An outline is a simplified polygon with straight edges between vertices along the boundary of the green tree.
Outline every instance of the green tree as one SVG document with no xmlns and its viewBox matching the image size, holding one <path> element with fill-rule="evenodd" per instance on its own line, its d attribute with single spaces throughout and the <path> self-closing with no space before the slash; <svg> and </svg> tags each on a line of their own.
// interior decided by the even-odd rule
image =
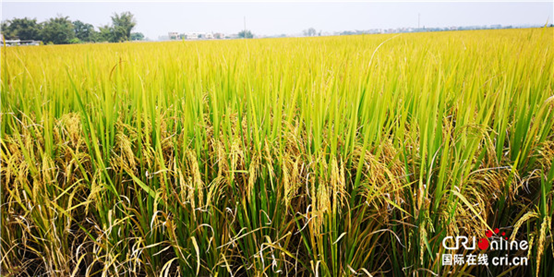
<svg viewBox="0 0 554 277">
<path fill-rule="evenodd" d="M 11 20 L 2 23 L 2 33 L 6 39 L 34 40 L 40 40 L 40 34 L 41 26 L 38 24 L 36 19 L 31 19 L 26 17 L 24 18 L 15 18 Z"/>
<path fill-rule="evenodd" d="M 9 22 L 7 21 L 3 21 L 0 26 L 1 33 L 4 37 L 6 39 L 11 39 L 15 38 L 15 34 L 11 28 L 9 26 Z"/>
<path fill-rule="evenodd" d="M 105 24 L 107 25 L 100 26 L 99 29 L 99 34 L 98 32 L 96 41 L 107 42 L 112 42 L 116 41 L 114 36 L 113 27 L 110 27 L 112 26 Z"/>
<path fill-rule="evenodd" d="M 68 42 L 71 44 L 78 44 L 83 42 L 79 39 L 80 38 L 75 37 L 73 38 Z"/>
<path fill-rule="evenodd" d="M 308 29 L 303 31 L 305 37 L 306 36 L 315 36 L 317 33 L 315 29 L 314 28 L 310 28 Z"/>
<path fill-rule="evenodd" d="M 130 39 L 134 41 L 139 40 L 144 40 L 145 36 L 142 33 L 138 32 L 134 32 L 130 34 L 132 35 L 131 36 Z"/>
<path fill-rule="evenodd" d="M 96 30 L 95 32 L 94 27 L 92 24 L 85 23 L 79 20 L 73 22 L 75 37 L 79 39 L 80 41 L 87 42 L 95 41 Z"/>
<path fill-rule="evenodd" d="M 73 23 L 69 19 L 68 17 L 57 16 L 59 17 L 49 19 L 48 21 L 44 22 L 41 34 L 42 39 L 46 43 L 62 44 L 66 44 L 70 43 L 75 36 Z"/>
<path fill-rule="evenodd" d="M 254 36 L 252 32 L 248 30 L 244 30 L 238 33 L 238 35 L 239 38 L 253 38 L 253 36 Z"/>
<path fill-rule="evenodd" d="M 136 26 L 136 21 L 133 14 L 129 12 L 124 12 L 120 14 L 114 13 L 112 19 L 114 38 L 116 42 L 126 41 L 131 38 L 131 33 L 132 29 Z"/>
</svg>

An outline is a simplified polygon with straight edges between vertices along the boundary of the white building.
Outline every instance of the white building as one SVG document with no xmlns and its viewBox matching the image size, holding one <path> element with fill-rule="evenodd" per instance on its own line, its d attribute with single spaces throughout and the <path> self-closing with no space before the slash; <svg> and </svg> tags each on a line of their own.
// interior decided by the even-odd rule
<svg viewBox="0 0 554 277">
<path fill-rule="evenodd" d="M 179 33 L 177 32 L 169 32 L 168 35 L 170 40 L 175 40 L 179 39 Z"/>
<path fill-rule="evenodd" d="M 189 33 L 185 33 L 184 36 L 185 34 L 185 39 L 192 40 L 198 39 L 201 38 L 202 34 L 200 33 L 195 32 L 191 32 Z"/>
<path fill-rule="evenodd" d="M 222 34 L 218 33 L 214 33 L 212 32 L 208 33 L 204 32 L 191 32 L 187 33 L 181 34 L 181 38 L 183 38 L 189 40 L 209 40 L 213 39 L 222 38 Z"/>
<path fill-rule="evenodd" d="M 41 43 L 41 41 L 29 40 L 18 40 L 20 39 L 14 40 L 5 40 L 3 35 L 0 34 L 0 46 L 3 47 L 4 45 L 9 46 L 39 46 Z"/>
</svg>

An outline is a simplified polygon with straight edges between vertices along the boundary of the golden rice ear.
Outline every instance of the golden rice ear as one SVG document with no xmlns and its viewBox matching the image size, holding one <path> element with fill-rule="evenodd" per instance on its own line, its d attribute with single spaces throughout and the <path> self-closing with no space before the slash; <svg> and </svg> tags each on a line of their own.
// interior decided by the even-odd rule
<svg viewBox="0 0 554 277">
<path fill-rule="evenodd" d="M 282 162 L 282 179 L 284 191 L 284 205 L 287 206 L 290 204 L 290 199 L 292 195 L 293 191 L 289 175 L 290 175 L 289 171 L 290 171 L 289 167 L 291 167 L 289 159 L 285 158 L 284 158 Z"/>
<path fill-rule="evenodd" d="M 137 159 L 132 149 L 132 143 L 128 136 L 122 132 L 118 132 L 115 137 L 116 141 L 115 142 L 115 148 L 120 151 L 120 155 L 118 160 L 114 166 L 121 166 L 130 170 L 134 173 L 136 171 Z"/>
<path fill-rule="evenodd" d="M 83 132 L 81 120 L 80 115 L 75 113 L 70 114 L 66 115 L 63 115 L 68 117 L 64 120 L 62 116 L 62 123 L 63 127 L 68 129 L 66 129 L 72 142 L 74 148 L 78 149 L 84 146 L 85 144 L 83 137 Z"/>
<path fill-rule="evenodd" d="M 510 240 L 514 240 L 518 232 L 520 227 L 526 222 L 531 219 L 540 217 L 538 213 L 534 211 L 530 211 L 525 214 L 519 219 L 518 220 L 514 226 L 514 227 Z"/>
<path fill-rule="evenodd" d="M 545 141 L 541 146 L 539 152 L 540 156 L 540 160 L 538 161 L 542 164 L 544 172 L 548 172 L 553 165 L 552 163 L 554 160 L 554 141 Z"/>
<path fill-rule="evenodd" d="M 198 163 L 198 160 L 195 153 L 191 150 L 187 150 L 186 154 L 187 158 L 189 172 L 188 187 L 188 201 L 190 201 L 193 210 L 199 207 L 203 207 L 204 203 L 204 184 L 202 180 L 202 177 Z"/>
<path fill-rule="evenodd" d="M 544 249 L 546 242 L 547 229 L 551 230 L 551 217 L 547 216 L 545 216 L 541 225 L 540 231 L 539 232 L 539 236 L 537 250 L 537 264 L 536 268 L 540 270 L 540 265 L 544 250 Z"/>
<path fill-rule="evenodd" d="M 218 170 L 217 177 L 215 178 L 220 178 L 229 171 L 229 166 L 227 157 L 228 157 L 227 153 L 225 152 L 225 148 L 222 142 L 218 140 L 215 140 L 213 145 L 214 151 L 214 158 L 216 159 L 217 163 Z"/>
<path fill-rule="evenodd" d="M 251 201 L 251 199 L 255 194 L 255 185 L 259 168 L 261 159 L 259 155 L 255 154 L 254 155 L 251 160 L 250 163 L 248 171 L 248 181 L 246 189 L 245 194 L 246 195 L 248 200 Z"/>
<path fill-rule="evenodd" d="M 230 149 L 228 156 L 228 168 L 226 173 L 229 176 L 230 180 L 235 180 L 235 173 L 238 171 L 244 171 L 244 153 L 241 147 L 241 142 L 238 137 L 233 137 Z"/>
<path fill-rule="evenodd" d="M 301 174 L 303 163 L 300 156 L 291 156 L 294 154 L 289 154 L 291 155 L 283 156 L 283 163 L 282 174 L 283 186 L 285 195 L 284 200 L 286 205 L 290 205 L 293 198 L 297 195 L 302 195 L 300 188 L 302 188 L 302 179 L 306 176 L 301 176 Z"/>
</svg>

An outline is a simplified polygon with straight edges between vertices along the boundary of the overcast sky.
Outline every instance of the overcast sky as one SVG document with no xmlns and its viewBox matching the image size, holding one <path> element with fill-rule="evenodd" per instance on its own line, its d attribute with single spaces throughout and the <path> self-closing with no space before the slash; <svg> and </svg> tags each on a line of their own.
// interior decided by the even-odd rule
<svg viewBox="0 0 554 277">
<path fill-rule="evenodd" d="M 2 20 L 25 17 L 36 18 L 40 22 L 58 15 L 69 16 L 71 20 L 79 20 L 97 26 L 110 23 L 110 16 L 115 12 L 129 11 L 134 14 L 138 23 L 134 31 L 143 32 L 149 39 L 155 39 L 172 31 L 181 32 L 211 32 L 236 33 L 243 29 L 245 16 L 247 28 L 257 35 L 297 34 L 308 28 L 312 27 L 319 31 L 328 32 L 351 30 L 363 30 L 379 28 L 418 27 L 418 13 L 421 17 L 421 26 L 438 27 L 500 24 L 505 25 L 520 25 L 553 23 L 553 1 L 539 2 L 491 2 L 487 3 L 469 2 L 438 2 L 354 3 L 316 3 L 312 2 L 296 3 L 286 2 L 270 3 L 266 2 L 258 3 L 247 2 L 239 3 L 211 3 L 171 2 L 161 3 L 141 2 L 137 3 L 127 2 L 112 3 L 104 2 L 2 2 Z"/>
</svg>

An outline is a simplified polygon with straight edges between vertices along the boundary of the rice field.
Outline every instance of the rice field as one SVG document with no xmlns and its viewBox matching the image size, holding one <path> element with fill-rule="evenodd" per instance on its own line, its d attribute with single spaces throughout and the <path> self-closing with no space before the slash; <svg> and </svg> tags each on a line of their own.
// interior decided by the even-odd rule
<svg viewBox="0 0 554 277">
<path fill-rule="evenodd" d="M 554 271 L 552 226 L 554 191 L 554 73 L 553 28 L 273 39 L 147 43 L 96 44 L 1 48 L 1 264 L 2 276 L 474 276 L 548 276 Z M 448 250 L 442 241 L 449 236 L 485 237 L 485 232 L 498 228 L 513 240 L 529 242 L 529 250 L 508 253 L 528 257 L 528 266 L 443 265 L 442 254 L 480 254 L 484 250 Z M 503 256 L 508 252 L 492 251 L 488 257 Z"/>
</svg>

